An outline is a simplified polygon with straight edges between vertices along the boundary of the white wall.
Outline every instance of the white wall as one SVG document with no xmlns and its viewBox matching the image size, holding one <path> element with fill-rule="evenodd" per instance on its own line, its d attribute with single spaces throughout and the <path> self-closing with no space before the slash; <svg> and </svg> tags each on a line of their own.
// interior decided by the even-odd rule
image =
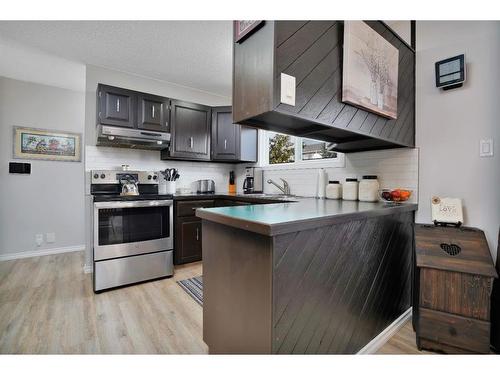
<svg viewBox="0 0 500 375">
<path fill-rule="evenodd" d="M 500 63 L 500 22 L 432 22 L 417 22 L 417 81 L 416 88 L 417 112 L 416 144 L 420 149 L 420 205 L 417 215 L 417 222 L 427 222 L 431 221 L 430 208 L 430 200 L 433 195 L 463 198 L 465 224 L 485 230 L 492 255 L 496 254 L 497 242 L 500 220 Z M 467 67 L 467 81 L 463 87 L 445 92 L 435 87 L 434 63 L 445 58 L 457 55 L 465 52 Z M 490 158 L 479 158 L 479 141 L 483 138 L 493 138 L 495 147 L 495 156 Z"/>
<path fill-rule="evenodd" d="M 8 259 L 25 255 L 32 255 L 66 247 L 82 249 L 84 242 L 83 193 L 84 175 L 83 162 L 30 161 L 32 170 L 30 175 L 8 174 L 8 161 L 26 161 L 13 159 L 13 126 L 21 126 L 83 133 L 84 124 L 84 92 L 57 87 L 0 77 L 0 259 Z M 45 235 L 51 232 L 56 234 L 56 243 L 45 243 L 38 247 L 35 243 L 35 234 L 40 233 Z"/>
</svg>

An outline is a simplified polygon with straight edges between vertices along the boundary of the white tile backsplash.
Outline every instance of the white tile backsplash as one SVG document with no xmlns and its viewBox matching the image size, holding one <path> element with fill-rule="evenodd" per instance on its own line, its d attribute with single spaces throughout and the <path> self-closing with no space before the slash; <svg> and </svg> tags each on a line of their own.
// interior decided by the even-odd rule
<svg viewBox="0 0 500 375">
<path fill-rule="evenodd" d="M 176 188 L 187 188 L 194 189 L 194 181 L 201 179 L 211 179 L 215 181 L 216 191 L 221 192 L 227 192 L 228 188 L 229 174 L 230 170 L 236 170 L 236 166 L 230 164 L 206 162 L 172 161 L 160 160 L 160 151 L 155 151 L 95 146 L 86 146 L 85 151 L 85 166 L 86 172 L 96 169 L 120 169 L 123 164 L 128 164 L 131 170 L 149 170 L 156 171 L 163 170 L 167 168 L 175 168 L 179 170 L 180 177 L 176 184 Z"/>
<path fill-rule="evenodd" d="M 328 174 L 329 180 L 338 180 L 342 182 L 349 177 L 355 177 L 360 180 L 363 175 L 372 174 L 377 175 L 381 188 L 401 188 L 413 190 L 411 201 L 416 202 L 418 195 L 418 149 L 395 149 L 393 150 L 385 150 L 354 153 L 345 155 L 345 167 L 325 168 Z M 266 183 L 267 179 L 272 179 L 280 183 L 279 177 L 287 180 L 290 186 L 292 194 L 303 196 L 316 196 L 318 168 L 302 167 L 290 167 L 290 169 L 278 169 L 271 166 L 262 168 L 264 172 L 264 193 L 280 193 L 278 189 L 272 185 Z M 243 181 L 245 171 L 243 166 L 238 168 L 237 179 Z M 240 183 L 237 187 L 241 190 Z"/>
<path fill-rule="evenodd" d="M 228 186 L 229 172 L 235 169 L 237 190 L 241 192 L 247 163 L 238 165 L 208 162 L 166 161 L 160 160 L 160 151 L 153 151 L 91 146 L 86 146 L 85 153 L 85 168 L 87 172 L 93 169 L 120 169 L 122 164 L 129 164 L 131 169 L 146 170 L 162 170 L 166 168 L 177 168 L 181 176 L 177 183 L 177 188 L 187 188 L 194 189 L 193 182 L 200 179 L 214 179 L 217 192 L 227 192 Z M 345 167 L 325 168 L 328 174 L 329 180 L 338 180 L 342 182 L 348 177 L 355 177 L 359 179 L 365 174 L 374 174 L 378 176 L 381 188 L 405 188 L 413 191 L 411 201 L 416 202 L 418 195 L 418 149 L 393 149 L 345 154 Z M 266 183 L 267 179 L 272 179 L 280 183 L 279 177 L 286 179 L 290 185 L 292 194 L 303 196 L 316 196 L 318 168 L 294 166 L 289 169 L 277 169 L 271 166 L 262 168 L 264 172 L 264 193 L 279 193 L 278 189 Z"/>
</svg>

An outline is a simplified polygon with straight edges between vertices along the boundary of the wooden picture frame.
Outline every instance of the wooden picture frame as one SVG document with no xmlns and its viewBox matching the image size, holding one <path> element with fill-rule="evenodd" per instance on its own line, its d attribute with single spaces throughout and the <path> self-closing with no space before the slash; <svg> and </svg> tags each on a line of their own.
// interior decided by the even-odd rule
<svg viewBox="0 0 500 375">
<path fill-rule="evenodd" d="M 77 133 L 43 129 L 20 127 L 13 127 L 13 158 L 18 159 L 43 160 L 81 162 L 81 134 Z"/>
<path fill-rule="evenodd" d="M 239 20 L 233 22 L 234 28 L 233 26 L 234 32 L 234 43 L 240 43 L 259 28 L 263 26 L 264 21 L 260 20 L 261 21 L 253 20 Z"/>
</svg>

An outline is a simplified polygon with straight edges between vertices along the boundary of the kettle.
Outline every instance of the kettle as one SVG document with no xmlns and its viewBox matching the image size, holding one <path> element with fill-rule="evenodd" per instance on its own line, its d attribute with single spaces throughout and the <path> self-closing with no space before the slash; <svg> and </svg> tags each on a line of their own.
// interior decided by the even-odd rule
<svg viewBox="0 0 500 375">
<path fill-rule="evenodd" d="M 139 195 L 137 181 L 134 176 L 133 176 L 129 174 L 124 174 L 126 175 L 123 175 L 120 181 L 122 185 L 122 190 L 121 195 Z"/>
</svg>

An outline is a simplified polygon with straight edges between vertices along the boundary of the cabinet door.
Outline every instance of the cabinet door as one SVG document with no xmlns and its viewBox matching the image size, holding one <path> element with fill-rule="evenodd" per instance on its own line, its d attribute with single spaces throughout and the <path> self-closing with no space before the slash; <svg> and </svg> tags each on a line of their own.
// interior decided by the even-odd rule
<svg viewBox="0 0 500 375">
<path fill-rule="evenodd" d="M 176 237 L 174 255 L 175 264 L 179 264 L 202 260 L 202 246 L 201 219 L 194 217 L 176 218 L 176 231 L 175 235 Z"/>
<path fill-rule="evenodd" d="M 101 124 L 134 128 L 135 120 L 136 94 L 132 91 L 115 87 L 104 85 L 98 85 L 98 122 Z"/>
<path fill-rule="evenodd" d="M 170 150 L 170 157 L 177 158 L 210 160 L 210 134 L 211 108 L 206 106 L 175 100 L 171 100 L 171 128 L 172 138 Z"/>
<path fill-rule="evenodd" d="M 233 124 L 232 117 L 232 107 L 216 107 L 212 109 L 212 160 L 238 160 L 239 139 L 240 127 L 238 124 Z"/>
<path fill-rule="evenodd" d="M 162 132 L 168 132 L 169 112 L 169 99 L 162 97 L 152 95 L 140 94 L 138 97 L 138 106 L 137 110 L 138 118 L 138 128 L 143 129 Z"/>
</svg>

